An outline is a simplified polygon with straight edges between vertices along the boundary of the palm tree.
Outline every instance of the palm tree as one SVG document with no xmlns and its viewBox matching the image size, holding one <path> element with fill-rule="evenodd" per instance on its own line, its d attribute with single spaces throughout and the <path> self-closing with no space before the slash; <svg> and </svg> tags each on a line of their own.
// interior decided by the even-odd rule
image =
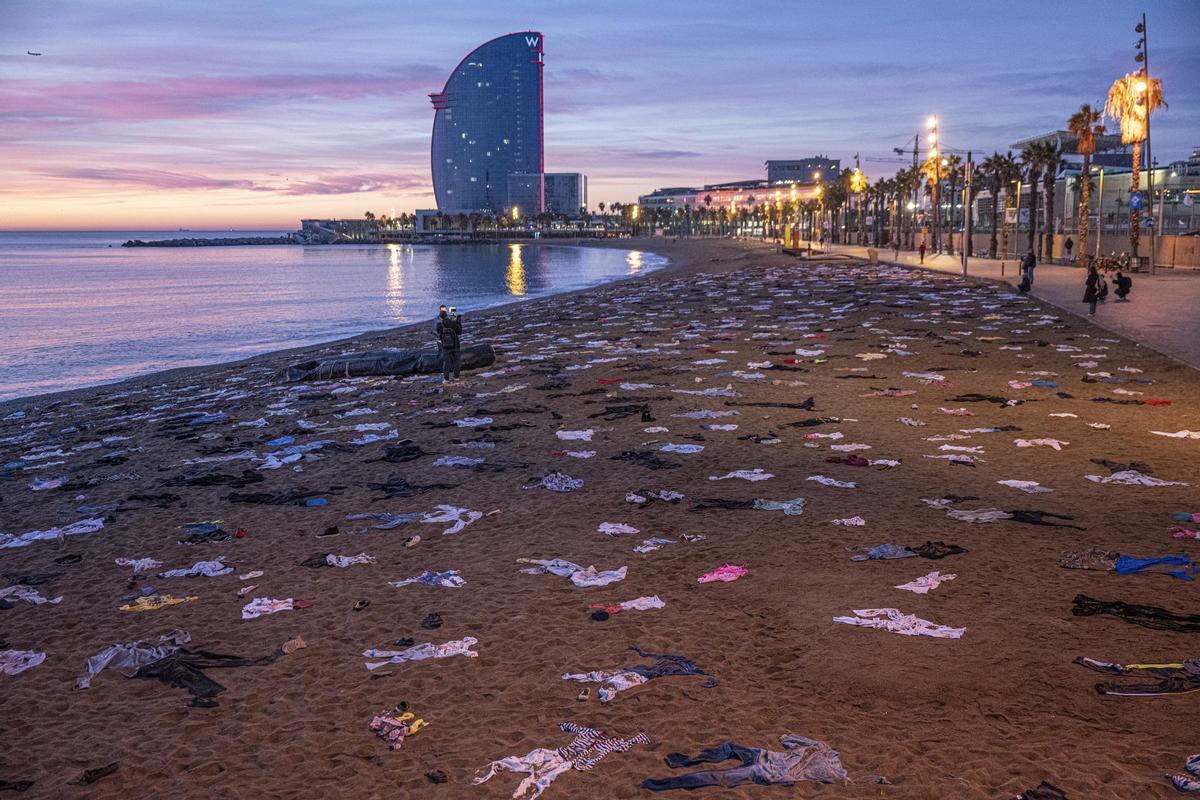
<svg viewBox="0 0 1200 800">
<path fill-rule="evenodd" d="M 1010 152 L 1003 156 L 994 151 L 993 155 L 983 161 L 978 169 L 986 184 L 992 197 L 992 217 L 989 247 L 989 257 L 994 258 L 998 257 L 997 237 L 1000 217 L 1000 193 L 1012 182 L 1018 179 L 1020 172 L 1018 165 Z M 1004 249 L 1007 253 L 1007 223 L 1005 223 Z M 1006 204 L 1008 192 L 1005 190 Z"/>
<path fill-rule="evenodd" d="M 1043 142 L 1034 142 L 1024 147 L 1020 155 L 1021 164 L 1025 171 L 1025 177 L 1030 189 L 1030 206 L 1027 250 L 1036 254 L 1035 242 L 1037 222 L 1038 188 L 1045 168 L 1048 146 Z"/>
<path fill-rule="evenodd" d="M 942 158 L 940 169 L 941 174 L 949 186 L 949 192 L 950 208 L 948 234 L 948 250 L 950 255 L 954 255 L 954 237 L 956 188 L 959 182 L 965 179 L 965 169 L 959 156 L 952 154 Z"/>
<path fill-rule="evenodd" d="M 1044 160 L 1043 164 L 1045 171 L 1042 176 L 1045 213 L 1044 236 L 1044 259 L 1050 261 L 1053 256 L 1053 248 L 1056 224 L 1054 216 L 1055 204 L 1055 187 L 1058 173 L 1064 164 L 1061 148 L 1056 144 L 1047 143 L 1044 154 Z"/>
<path fill-rule="evenodd" d="M 1095 110 L 1088 104 L 1083 104 L 1078 111 L 1069 118 L 1067 125 L 1070 131 L 1077 139 L 1076 151 L 1083 155 L 1081 194 L 1079 209 L 1079 242 L 1080 264 L 1085 265 L 1088 251 L 1087 242 L 1089 235 L 1090 220 L 1091 156 L 1096 150 L 1096 136 L 1104 132 L 1104 126 L 1100 124 L 1103 112 Z"/>
<path fill-rule="evenodd" d="M 1141 142 L 1147 138 L 1149 115 L 1158 109 L 1167 107 L 1162 95 L 1161 79 L 1149 78 L 1143 70 L 1136 73 L 1128 74 L 1114 82 L 1108 93 L 1105 106 L 1105 115 L 1120 122 L 1122 143 L 1133 145 L 1131 196 L 1139 191 L 1140 181 Z M 1130 239 L 1131 256 L 1136 258 L 1138 254 L 1139 228 L 1139 210 L 1131 208 Z"/>
</svg>

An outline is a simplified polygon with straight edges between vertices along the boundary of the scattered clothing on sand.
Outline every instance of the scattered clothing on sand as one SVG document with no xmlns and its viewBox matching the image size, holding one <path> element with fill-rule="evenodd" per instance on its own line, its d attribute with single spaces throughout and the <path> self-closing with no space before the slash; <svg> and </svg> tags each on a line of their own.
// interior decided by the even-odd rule
<svg viewBox="0 0 1200 800">
<path fill-rule="evenodd" d="M 561 775 L 571 770 L 584 771 L 591 770 L 608 755 L 625 751 L 636 745 L 650 743 L 644 732 L 629 738 L 609 736 L 602 731 L 580 726 L 572 722 L 562 722 L 558 729 L 575 735 L 569 744 L 556 749 L 536 748 L 523 756 L 510 756 L 492 762 L 478 770 L 473 780 L 475 786 L 489 780 L 501 771 L 528 775 L 518 785 L 512 796 L 514 800 L 535 800 Z"/>
<path fill-rule="evenodd" d="M 828 784 L 847 783 L 847 773 L 842 764 L 838 753 L 823 742 L 788 733 L 779 737 L 784 750 L 774 751 L 727 743 L 701 751 L 693 758 L 681 753 L 671 753 L 664 758 L 668 767 L 677 768 L 709 763 L 718 763 L 732 759 L 739 761 L 740 766 L 721 769 L 710 769 L 658 779 L 645 779 L 639 788 L 656 791 L 714 786 L 732 788 L 746 782 L 764 785 L 774 784 L 788 786 L 804 781 Z"/>
<path fill-rule="evenodd" d="M 170 606 L 198 600 L 197 596 L 174 597 L 169 595 L 154 594 L 146 596 L 137 597 L 131 604 L 120 606 L 118 610 L 130 612 L 138 612 L 155 611 Z"/>
<path fill-rule="evenodd" d="M 234 567 L 224 563 L 224 556 L 216 559 L 197 562 L 190 567 L 159 572 L 158 576 L 163 578 L 180 577 L 197 577 L 201 576 L 214 577 L 225 575 L 234 571 Z"/>
<path fill-rule="evenodd" d="M 420 521 L 424 523 L 436 524 L 441 523 L 450 523 L 450 527 L 442 531 L 442 535 L 451 535 L 459 533 L 467 526 L 479 520 L 485 515 L 481 512 L 475 511 L 450 505 L 435 505 L 435 512 L 425 512 Z"/>
<path fill-rule="evenodd" d="M 1175 486 L 1189 486 L 1187 482 L 1168 481 L 1162 480 L 1135 470 L 1116 471 L 1109 476 L 1089 475 L 1084 476 L 1087 480 L 1102 484 L 1111 484 L 1132 485 L 1152 487 Z"/>
<path fill-rule="evenodd" d="M 732 582 L 747 574 L 749 570 L 743 565 L 736 565 L 726 564 L 700 576 L 696 581 L 700 583 L 721 582 Z"/>
<path fill-rule="evenodd" d="M 805 479 L 808 481 L 813 481 L 828 486 L 840 488 L 854 489 L 857 485 L 855 482 L 841 481 L 822 475 L 813 475 Z"/>
<path fill-rule="evenodd" d="M 948 545 L 940 541 L 929 541 L 918 547 L 909 547 L 890 543 L 886 543 L 869 548 L 860 547 L 864 552 L 854 556 L 850 560 L 858 562 L 873 560 L 889 560 L 913 557 L 921 557 L 933 560 L 939 560 L 950 555 L 964 554 L 966 550 L 958 545 Z"/>
<path fill-rule="evenodd" d="M 91 533 L 100 530 L 104 527 L 104 520 L 100 518 L 90 518 L 78 521 L 69 525 L 42 530 L 33 530 L 20 534 L 12 534 L 0 532 L 0 549 L 7 549 L 25 547 L 37 541 L 54 541 L 63 542 L 66 537 Z"/>
<path fill-rule="evenodd" d="M 1183 580 L 1194 581 L 1200 567 L 1185 554 L 1167 556 L 1142 558 L 1123 554 L 1115 563 L 1114 570 L 1119 574 L 1127 575 L 1148 572 L 1165 574 Z"/>
<path fill-rule="evenodd" d="M 584 486 L 584 481 L 581 479 L 576 479 L 564 473 L 555 471 L 547 474 L 541 478 L 540 483 L 543 487 L 551 491 L 562 493 L 566 493 L 576 491 Z"/>
<path fill-rule="evenodd" d="M 365 553 L 361 553 L 351 556 L 341 556 L 330 553 L 314 553 L 299 564 L 312 568 L 333 567 L 344 568 L 357 564 L 368 565 L 376 563 L 376 559 Z"/>
<path fill-rule="evenodd" d="M 1120 556 L 1119 552 L 1090 547 L 1088 548 L 1067 550 L 1061 555 L 1058 562 L 1061 568 L 1098 571 L 1115 571 L 1116 563 Z"/>
<path fill-rule="evenodd" d="M 1109 615 L 1113 616 L 1135 625 L 1152 629 L 1181 632 L 1200 633 L 1200 615 L 1190 614 L 1177 614 L 1155 606 L 1130 604 L 1119 601 L 1102 601 L 1080 594 L 1073 599 L 1072 614 L 1076 616 Z"/>
<path fill-rule="evenodd" d="M 288 649 L 287 645 L 268 655 L 250 658 L 228 655 L 201 650 L 190 650 L 182 646 L 191 642 L 191 634 L 181 630 L 174 630 L 161 636 L 155 642 L 139 641 L 111 645 L 87 660 L 84 674 L 75 680 L 77 688 L 89 689 L 92 681 L 102 670 L 111 669 L 129 678 L 154 679 L 177 688 L 185 688 L 194 698 L 210 700 L 226 688 L 208 677 L 203 669 L 267 665 L 296 647 Z"/>
<path fill-rule="evenodd" d="M 665 608 L 665 603 L 656 595 L 654 596 L 644 596 L 631 600 L 613 604 L 589 604 L 588 609 L 599 609 L 611 614 L 629 610 L 647 610 Z"/>
<path fill-rule="evenodd" d="M 1185 764 L 1186 774 L 1174 773 L 1166 776 L 1178 791 L 1188 793 L 1200 793 L 1200 753 L 1187 757 Z"/>
<path fill-rule="evenodd" d="M 386 709 L 376 714 L 369 724 L 369 729 L 376 733 L 378 737 L 389 743 L 389 750 L 396 751 L 402 749 L 405 739 L 416 733 L 428 724 L 424 719 L 418 719 L 413 711 L 403 710 L 398 707 L 391 710 Z"/>
<path fill-rule="evenodd" d="M 152 558 L 145 557 L 143 558 L 119 558 L 115 559 L 116 565 L 130 567 L 135 574 L 140 574 L 145 573 L 162 566 L 162 562 Z"/>
<path fill-rule="evenodd" d="M 607 536 L 636 535 L 640 533 L 639 529 L 624 523 L 603 522 L 598 526 L 597 531 Z"/>
<path fill-rule="evenodd" d="M 719 481 L 733 479 L 740 479 L 752 482 L 767 480 L 773 478 L 774 475 L 759 468 L 749 470 L 738 470 L 730 472 L 722 476 L 711 476 L 707 479 L 711 481 Z"/>
<path fill-rule="evenodd" d="M 418 575 L 397 581 L 389 582 L 394 587 L 399 588 L 413 584 L 417 584 L 450 588 L 459 588 L 465 584 L 465 580 L 454 569 L 442 572 L 427 570 Z"/>
<path fill-rule="evenodd" d="M 60 604 L 63 598 L 61 595 L 53 598 L 43 597 L 37 589 L 31 586 L 18 583 L 0 590 L 0 601 L 5 601 L 10 603 L 18 601 L 34 605 L 50 604 L 55 605 Z"/>
<path fill-rule="evenodd" d="M 696 511 L 712 509 L 781 511 L 790 516 L 798 516 L 802 514 L 806 503 L 805 498 L 795 498 L 790 500 L 779 501 L 762 499 L 748 500 L 704 499 L 698 501 L 691 510 Z"/>
<path fill-rule="evenodd" d="M 834 617 L 832 621 L 863 627 L 878 628 L 903 635 L 918 636 L 926 636 L 936 638 L 960 638 L 967 629 L 949 627 L 931 622 L 910 614 L 904 614 L 896 608 L 853 609 L 854 617 L 846 616 Z"/>
<path fill-rule="evenodd" d="M 242 619 L 253 619 L 264 615 L 294 610 L 294 598 L 281 599 L 261 598 L 254 598 L 242 608 Z"/>
<path fill-rule="evenodd" d="M 1061 451 L 1063 447 L 1069 445 L 1069 442 L 1059 440 L 1051 438 L 1047 438 L 1027 439 L 1019 438 L 1014 440 L 1014 444 L 1020 448 L 1027 448 L 1039 446 L 1043 446 L 1050 447 L 1057 451 Z"/>
<path fill-rule="evenodd" d="M 431 659 L 437 659 L 455 656 L 463 656 L 474 659 L 480 654 L 470 649 L 479 642 L 477 638 L 468 636 L 460 640 L 452 640 L 435 646 L 432 642 L 415 645 L 403 650 L 389 650 L 369 649 L 363 652 L 363 657 L 375 659 L 381 658 L 387 660 L 365 662 L 366 669 L 373 670 L 392 664 Z"/>
<path fill-rule="evenodd" d="M 586 568 L 574 563 L 560 559 L 545 560 L 525 559 L 517 559 L 518 563 L 528 563 L 536 566 L 522 569 L 523 574 L 552 574 L 562 577 L 569 577 L 574 584 L 581 587 L 600 586 L 623 580 L 627 573 L 627 567 L 623 566 L 615 570 L 600 571 L 593 565 Z"/>
<path fill-rule="evenodd" d="M 926 594 L 935 589 L 943 582 L 954 580 L 958 575 L 952 574 L 943 574 L 938 571 L 934 571 L 925 575 L 903 584 L 895 586 L 895 588 L 913 592 L 919 594 Z"/>
<path fill-rule="evenodd" d="M 1016 796 L 1014 800 L 1070 800 L 1064 791 L 1044 780 L 1036 787 L 1024 791 L 1020 795 Z"/>
<path fill-rule="evenodd" d="M 628 648 L 643 658 L 654 659 L 655 663 L 651 665 L 640 664 L 614 669 L 593 671 L 585 673 L 567 673 L 562 676 L 563 680 L 602 684 L 597 692 L 601 703 L 608 703 L 620 692 L 658 678 L 684 676 L 704 676 L 708 678 L 701 688 L 710 688 L 716 685 L 716 681 L 707 673 L 699 669 L 693 661 L 682 656 L 647 652 L 635 645 Z"/>
<path fill-rule="evenodd" d="M 0 651 L 0 673 L 7 675 L 15 675 L 42 664 L 46 658 L 46 653 L 42 652 L 9 649 Z"/>
<path fill-rule="evenodd" d="M 1099 661 L 1084 657 L 1076 657 L 1074 663 L 1105 674 L 1152 679 L 1150 683 L 1130 683 L 1102 682 L 1094 685 L 1098 694 L 1116 696 L 1157 696 L 1171 694 L 1180 694 L 1200 691 L 1200 659 L 1191 659 L 1176 663 L 1134 664 L 1122 664 Z"/>
<path fill-rule="evenodd" d="M 1052 492 L 1053 490 L 1047 487 L 1043 486 L 1037 481 L 1015 480 L 1001 480 L 996 483 L 1031 494 Z"/>
</svg>

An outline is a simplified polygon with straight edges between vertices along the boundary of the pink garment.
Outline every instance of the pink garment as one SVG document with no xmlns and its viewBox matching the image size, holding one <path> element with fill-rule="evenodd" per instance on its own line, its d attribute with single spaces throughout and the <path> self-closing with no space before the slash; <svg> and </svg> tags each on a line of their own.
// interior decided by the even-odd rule
<svg viewBox="0 0 1200 800">
<path fill-rule="evenodd" d="M 1171 527 L 1173 538 L 1180 539 L 1184 539 L 1188 538 L 1193 539 L 1200 539 L 1200 531 L 1194 531 L 1179 525 Z"/>
<path fill-rule="evenodd" d="M 743 565 L 739 566 L 727 564 L 701 576 L 697 579 L 699 583 L 719 582 L 730 582 L 734 581 L 748 573 L 748 569 Z"/>
</svg>

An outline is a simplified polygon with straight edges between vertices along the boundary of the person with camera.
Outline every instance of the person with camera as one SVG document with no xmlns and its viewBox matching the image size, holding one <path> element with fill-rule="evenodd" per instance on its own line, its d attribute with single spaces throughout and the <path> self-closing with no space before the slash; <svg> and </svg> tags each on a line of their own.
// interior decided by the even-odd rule
<svg viewBox="0 0 1200 800">
<path fill-rule="evenodd" d="M 456 381 L 460 378 L 462 321 L 455 307 L 448 308 L 442 304 L 439 309 L 439 313 L 434 329 L 438 342 L 441 355 L 443 382 L 449 381 L 451 373 Z"/>
</svg>

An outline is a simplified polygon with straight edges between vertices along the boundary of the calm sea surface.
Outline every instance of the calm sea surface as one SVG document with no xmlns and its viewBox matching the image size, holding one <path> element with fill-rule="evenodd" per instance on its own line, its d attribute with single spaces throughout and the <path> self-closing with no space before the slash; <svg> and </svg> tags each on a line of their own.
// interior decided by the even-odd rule
<svg viewBox="0 0 1200 800">
<path fill-rule="evenodd" d="M 440 301 L 470 311 L 511 301 L 578 289 L 665 266 L 667 260 L 649 253 L 552 245 L 411 246 L 407 245 L 273 246 L 120 249 L 125 239 L 275 235 L 279 232 L 129 232 L 32 233 L 0 232 L 0 400 L 103 383 L 158 370 L 226 361 L 432 318 Z"/>
</svg>

